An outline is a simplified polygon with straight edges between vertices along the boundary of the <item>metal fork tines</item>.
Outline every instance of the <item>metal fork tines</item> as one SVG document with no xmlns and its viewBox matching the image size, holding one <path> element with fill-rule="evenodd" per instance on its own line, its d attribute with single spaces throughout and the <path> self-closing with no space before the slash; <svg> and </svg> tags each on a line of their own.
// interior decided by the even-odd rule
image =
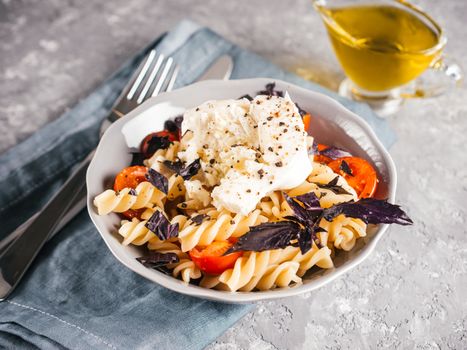
<svg viewBox="0 0 467 350">
<path fill-rule="evenodd" d="M 151 50 L 141 67 L 136 73 L 130 88 L 122 93 L 122 97 L 117 105 L 112 110 L 119 116 L 124 115 L 146 100 L 148 98 L 152 96 L 156 96 L 161 93 L 172 90 L 180 67 L 175 63 L 172 57 L 166 57 L 162 54 L 158 54 L 155 50 Z"/>
<path fill-rule="evenodd" d="M 58 191 L 35 217 L 28 221 L 28 225 L 14 231 L 8 238 L 8 242 L 1 244 L 4 248 L 0 255 L 0 301 L 5 299 L 16 286 L 44 244 L 59 227 L 59 223 L 71 208 L 74 202 L 85 196 L 85 182 L 86 170 L 94 152 L 90 153 Z M 178 67 L 170 57 L 166 59 L 163 55 L 158 54 L 153 49 L 138 70 L 128 86 L 118 98 L 108 118 L 104 119 L 101 125 L 101 134 L 115 121 L 135 108 L 151 96 L 155 96 L 162 92 L 172 90 L 178 71 Z"/>
</svg>

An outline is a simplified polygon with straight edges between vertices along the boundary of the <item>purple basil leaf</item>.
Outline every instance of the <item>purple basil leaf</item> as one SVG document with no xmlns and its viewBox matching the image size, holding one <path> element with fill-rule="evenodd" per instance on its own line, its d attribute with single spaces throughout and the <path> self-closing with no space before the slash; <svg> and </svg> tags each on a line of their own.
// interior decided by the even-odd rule
<svg viewBox="0 0 467 350">
<path fill-rule="evenodd" d="M 168 180 L 166 177 L 155 170 L 151 168 L 149 168 L 148 172 L 146 175 L 146 179 L 154 186 L 158 189 L 165 194 L 167 194 L 168 190 Z"/>
<path fill-rule="evenodd" d="M 284 196 L 287 202 L 291 208 L 295 216 L 301 224 L 305 226 L 309 225 L 312 220 L 313 220 L 312 215 L 293 198 L 284 193 Z"/>
<path fill-rule="evenodd" d="M 353 176 L 352 170 L 349 165 L 345 160 L 342 160 L 340 166 L 339 165 L 340 170 L 341 170 L 348 175 Z"/>
<path fill-rule="evenodd" d="M 321 227 L 317 226 L 315 226 L 314 233 L 313 231 L 314 235 L 312 238 L 317 246 L 321 249 L 323 246 L 321 242 L 316 235 L 317 233 L 326 232 L 327 232 L 327 230 Z"/>
<path fill-rule="evenodd" d="M 291 221 L 282 221 L 278 222 L 270 222 L 251 227 L 249 232 L 239 238 L 235 245 L 227 251 L 224 255 L 237 251 L 254 251 L 258 252 L 267 250 L 282 249 L 291 244 L 291 240 L 296 239 L 300 233 L 301 229 L 300 225 Z"/>
<path fill-rule="evenodd" d="M 318 147 L 318 143 L 314 140 L 313 139 L 313 143 L 311 148 L 308 153 L 310 154 L 308 155 L 317 155 L 319 154 Z"/>
<path fill-rule="evenodd" d="M 242 96 L 238 99 L 242 99 L 245 98 L 249 100 L 250 101 L 254 100 L 253 99 L 253 97 L 252 97 L 248 94 Z"/>
<path fill-rule="evenodd" d="M 325 149 L 317 152 L 319 153 L 316 153 L 323 156 L 325 156 L 334 160 L 339 158 L 352 156 L 351 155 L 349 152 L 336 147 L 329 147 Z"/>
<path fill-rule="evenodd" d="M 200 160 L 201 159 L 197 159 L 182 169 L 181 170 L 179 174 L 184 180 L 188 180 L 192 178 L 193 176 L 197 174 L 201 167 Z"/>
<path fill-rule="evenodd" d="M 179 174 L 183 167 L 183 162 L 179 160 L 178 160 L 174 162 L 168 160 L 164 160 L 163 163 L 167 168 L 176 173 Z"/>
<path fill-rule="evenodd" d="M 327 184 L 317 184 L 320 188 L 327 189 L 328 189 L 335 193 L 336 194 L 351 195 L 351 193 L 350 193 L 343 188 L 341 186 L 337 185 L 339 178 L 337 175 L 336 177 Z"/>
<path fill-rule="evenodd" d="M 132 152 L 131 155 L 132 155 L 131 166 L 137 166 L 135 165 L 142 166 L 144 165 L 145 155 L 139 152 Z"/>
<path fill-rule="evenodd" d="M 314 241 L 319 248 L 323 247 L 320 241 L 317 236 L 317 233 L 322 232 L 326 232 L 326 230 L 318 226 L 322 216 L 320 216 L 313 225 L 307 226 L 301 232 L 298 238 L 298 245 L 300 248 L 302 254 L 304 254 L 310 250 Z"/>
<path fill-rule="evenodd" d="M 295 199 L 301 202 L 304 206 L 307 211 L 311 211 L 322 212 L 322 209 L 320 205 L 319 199 L 314 192 L 310 192 L 302 195 L 296 196 Z"/>
<path fill-rule="evenodd" d="M 302 224 L 302 221 L 296 217 L 294 216 L 284 216 L 284 219 L 291 221 L 293 221 L 297 223 Z"/>
<path fill-rule="evenodd" d="M 208 218 L 208 215 L 204 214 L 200 214 L 195 216 L 190 218 L 190 219 L 194 224 L 198 226 L 199 225 L 207 218 Z"/>
<path fill-rule="evenodd" d="M 167 149 L 172 143 L 169 139 L 169 138 L 165 136 L 161 136 L 153 135 L 147 142 L 148 146 L 145 155 L 148 158 L 154 154 L 157 150 L 162 149 Z"/>
<path fill-rule="evenodd" d="M 414 223 L 398 205 L 391 204 L 386 201 L 372 198 L 365 198 L 355 202 L 349 202 L 341 203 L 324 210 L 324 218 L 329 221 L 341 214 L 348 216 L 346 217 L 358 218 L 369 224 L 377 224 L 384 223 L 389 224 L 410 225 Z"/>
<path fill-rule="evenodd" d="M 284 95 L 283 91 L 275 90 L 275 84 L 273 81 L 272 83 L 268 83 L 265 87 L 265 90 L 260 91 L 259 90 L 258 95 L 265 95 L 274 96 L 283 97 Z"/>
<path fill-rule="evenodd" d="M 197 174 L 201 167 L 200 160 L 199 158 L 191 163 L 187 166 L 184 166 L 184 163 L 179 160 L 172 162 L 167 160 L 163 161 L 163 163 L 166 167 L 182 177 L 184 180 L 188 180 L 192 177 Z"/>
<path fill-rule="evenodd" d="M 154 267 L 154 269 L 160 272 L 172 277 L 173 275 L 173 271 L 166 266 L 164 265 L 162 266 L 160 266 Z"/>
<path fill-rule="evenodd" d="M 168 252 L 170 253 L 162 253 L 154 251 L 150 251 L 148 255 L 137 258 L 136 259 L 146 267 L 153 268 L 157 268 L 168 264 L 173 263 L 179 262 L 179 257 L 174 253 Z"/>
<path fill-rule="evenodd" d="M 155 234 L 158 238 L 162 240 L 166 240 L 173 237 L 177 237 L 179 232 L 179 227 L 178 223 L 172 225 L 161 211 L 157 210 L 153 214 L 146 223 L 145 226 L 147 228 Z"/>
<path fill-rule="evenodd" d="M 299 235 L 298 238 L 298 245 L 300 248 L 300 250 L 303 255 L 310 250 L 312 246 L 313 234 L 313 228 L 308 226 L 303 230 L 301 230 Z"/>
<path fill-rule="evenodd" d="M 174 121 L 177 126 L 177 127 L 180 131 L 182 129 L 183 115 L 182 115 L 175 117 Z"/>
</svg>

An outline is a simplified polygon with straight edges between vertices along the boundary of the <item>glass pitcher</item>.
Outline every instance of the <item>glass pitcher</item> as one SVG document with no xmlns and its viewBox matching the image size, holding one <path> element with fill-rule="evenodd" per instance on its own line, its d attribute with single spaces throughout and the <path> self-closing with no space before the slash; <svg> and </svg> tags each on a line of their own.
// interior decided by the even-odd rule
<svg viewBox="0 0 467 350">
<path fill-rule="evenodd" d="M 382 116 L 389 115 L 398 110 L 404 99 L 408 98 L 437 96 L 461 82 L 463 75 L 461 68 L 456 64 L 447 60 L 442 53 L 447 41 L 440 26 L 429 16 L 420 9 L 403 0 L 314 0 L 313 4 L 323 20 L 336 55 L 347 77 L 339 86 L 339 93 L 350 98 L 367 102 Z"/>
</svg>

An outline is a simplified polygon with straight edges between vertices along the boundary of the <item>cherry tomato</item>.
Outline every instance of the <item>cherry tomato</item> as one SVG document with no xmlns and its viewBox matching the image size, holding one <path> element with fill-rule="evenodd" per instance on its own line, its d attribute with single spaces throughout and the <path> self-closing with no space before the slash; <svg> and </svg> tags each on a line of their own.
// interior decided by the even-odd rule
<svg viewBox="0 0 467 350">
<path fill-rule="evenodd" d="M 311 121 L 311 115 L 308 113 L 304 115 L 302 119 L 304 124 L 304 129 L 308 134 L 309 130 Z"/>
<path fill-rule="evenodd" d="M 147 168 L 143 166 L 132 166 L 124 169 L 116 176 L 114 183 L 114 190 L 119 191 L 125 188 L 136 188 L 138 184 L 146 180 L 145 176 L 147 172 Z M 130 219 L 135 217 L 139 218 L 144 210 L 144 209 L 133 210 L 131 209 L 122 213 L 121 214 Z"/>
<path fill-rule="evenodd" d="M 120 213 L 121 214 L 127 218 L 130 219 L 136 218 L 141 219 L 141 215 L 142 215 L 146 208 L 143 208 L 139 209 L 130 209 L 124 212 Z"/>
<path fill-rule="evenodd" d="M 331 161 L 328 165 L 334 172 L 344 177 L 350 186 L 355 189 L 359 198 L 368 198 L 373 196 L 376 190 L 378 181 L 377 174 L 372 165 L 362 158 L 354 157 L 344 157 Z M 351 175 L 343 170 L 342 163 L 345 161 L 351 171 Z"/>
<path fill-rule="evenodd" d="M 167 130 L 163 130 L 158 132 L 152 133 L 146 136 L 141 143 L 140 151 L 143 154 L 148 158 L 155 152 L 150 149 L 150 141 L 151 141 L 153 137 L 157 136 L 158 137 L 167 137 L 169 141 L 173 142 L 174 141 L 179 141 L 179 135 L 178 131 L 172 132 L 171 132 Z"/>
<path fill-rule="evenodd" d="M 236 261 L 244 252 L 236 252 L 223 256 L 223 254 L 234 244 L 227 241 L 215 241 L 204 248 L 196 247 L 189 252 L 190 257 L 199 269 L 209 274 L 219 275 L 228 269 L 234 267 Z"/>
<path fill-rule="evenodd" d="M 321 155 L 317 154 L 319 155 L 315 155 L 313 159 L 315 162 L 327 164 L 331 162 L 332 160 L 331 158 Z M 318 151 L 322 151 L 328 148 L 329 148 L 329 146 L 322 144 L 318 144 Z"/>
<path fill-rule="evenodd" d="M 136 188 L 138 184 L 146 180 L 145 176 L 148 170 L 145 166 L 131 166 L 123 169 L 116 177 L 114 183 L 114 190 L 119 191 L 125 188 Z"/>
</svg>

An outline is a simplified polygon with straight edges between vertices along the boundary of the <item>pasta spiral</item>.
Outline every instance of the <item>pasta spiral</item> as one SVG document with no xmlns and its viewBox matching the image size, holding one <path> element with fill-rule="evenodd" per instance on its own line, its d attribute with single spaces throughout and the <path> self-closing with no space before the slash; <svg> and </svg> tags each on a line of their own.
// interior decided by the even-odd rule
<svg viewBox="0 0 467 350">
<path fill-rule="evenodd" d="M 155 234 L 145 227 L 147 220 L 141 221 L 136 218 L 133 218 L 131 221 L 125 220 L 122 221 L 121 226 L 118 232 L 124 239 L 122 243 L 124 245 L 132 244 L 139 246 L 149 242 L 152 238 L 157 238 Z"/>
<path fill-rule="evenodd" d="M 136 245 L 140 245 L 148 242 L 148 250 L 154 250 L 160 253 L 175 253 L 180 260 L 177 262 L 166 266 L 171 270 L 174 277 L 180 277 L 184 282 L 188 283 L 193 279 L 197 279 L 201 277 L 201 271 L 190 258 L 187 253 L 182 252 L 176 238 L 165 241 L 160 240 L 157 236 L 145 227 L 146 221 L 140 221 L 135 218 L 130 222 L 128 222 L 122 225 L 122 228 L 127 225 L 127 231 L 130 231 L 130 226 L 128 224 L 133 223 L 133 227 L 135 227 L 133 234 L 137 239 L 130 242 Z M 140 235 L 138 238 L 138 232 Z M 174 221 L 177 222 L 181 221 Z"/>
<path fill-rule="evenodd" d="M 167 149 L 159 149 L 148 159 L 144 162 L 147 167 L 151 167 L 157 171 L 163 173 L 167 171 L 165 167 L 162 164 L 163 161 L 166 160 L 174 161 L 177 157 L 177 155 L 180 149 L 180 144 L 178 141 L 174 141 Z"/>
<path fill-rule="evenodd" d="M 335 248 L 347 251 L 351 250 L 355 245 L 357 239 L 366 236 L 367 225 L 360 219 L 351 218 L 343 215 L 339 215 L 330 222 L 323 218 L 320 222 L 319 226 L 323 228 L 327 231 L 319 233 L 319 237 L 322 244 L 325 245 L 332 244 Z"/>
<path fill-rule="evenodd" d="M 312 192 L 320 199 L 320 205 L 324 208 L 328 208 L 339 203 L 345 202 L 358 199 L 354 190 L 347 183 L 343 177 L 335 173 L 327 165 L 314 162 L 312 171 L 305 182 L 298 186 L 290 190 L 286 191 L 289 196 L 293 197 Z M 267 216 L 272 221 L 280 220 L 289 215 L 293 215 L 293 212 L 280 191 L 276 191 L 269 194 L 258 203 L 257 208 L 261 210 L 263 215 Z M 337 176 L 337 186 L 341 187 L 346 191 L 350 194 L 337 194 L 330 189 L 323 188 L 319 186 L 327 184 L 334 180 Z"/>
<path fill-rule="evenodd" d="M 219 275 L 210 275 L 199 269 L 188 252 L 197 246 L 204 247 L 216 241 L 224 241 L 242 236 L 249 232 L 251 227 L 264 223 L 281 221 L 294 214 L 286 199 L 286 195 L 293 197 L 313 192 L 319 200 L 321 207 L 328 208 L 340 203 L 359 200 L 356 193 L 343 177 L 335 173 L 325 164 L 315 162 L 310 158 L 313 168 L 310 174 L 302 184 L 291 189 L 268 193 L 248 215 L 236 214 L 224 209 L 215 209 L 211 203 L 211 187 L 216 185 L 217 178 L 202 168 L 190 179 L 184 178 L 162 164 L 166 160 L 177 161 L 181 146 L 176 140 L 166 149 L 159 149 L 148 159 L 144 160 L 145 165 L 157 171 L 168 179 L 168 192 L 164 194 L 149 182 L 141 182 L 135 189 L 125 188 L 118 192 L 109 189 L 94 198 L 94 203 L 100 216 L 113 212 L 121 213 L 131 209 L 140 209 L 138 218 L 122 221 L 118 233 L 122 236 L 124 245 L 146 246 L 151 251 L 176 254 L 179 261 L 165 265 L 172 275 L 187 283 L 200 279 L 200 286 L 222 290 L 248 292 L 254 290 L 267 290 L 301 283 L 303 275 L 315 266 L 324 269 L 334 268 L 332 256 L 336 249 L 348 251 L 354 247 L 358 238 L 366 236 L 367 226 L 362 220 L 339 215 L 331 221 L 320 219 L 319 226 L 325 230 L 317 233 L 321 246 L 312 241 L 312 247 L 303 255 L 300 248 L 292 245 L 279 249 L 260 251 L 246 251 L 236 259 L 233 267 L 226 270 Z M 156 211 L 161 211 L 171 224 L 178 224 L 178 236 L 162 240 L 145 226 Z"/>
<path fill-rule="evenodd" d="M 166 267 L 172 270 L 172 274 L 175 278 L 180 277 L 184 282 L 189 283 L 193 279 L 199 279 L 202 275 L 199 269 L 189 257 L 188 253 L 183 253 L 177 243 L 173 242 L 166 241 L 162 241 L 154 235 L 154 236 L 148 243 L 148 249 L 157 251 L 163 253 L 175 253 L 179 257 L 179 261 L 175 263 L 169 264 Z"/>
<path fill-rule="evenodd" d="M 186 225 L 180 228 L 179 237 L 182 251 L 188 251 L 199 245 L 207 245 L 216 240 L 225 240 L 231 237 L 240 237 L 249 231 L 249 227 L 258 225 L 267 221 L 267 217 L 260 215 L 260 210 L 256 210 L 245 216 L 238 214 L 234 215 L 226 211 L 218 211 L 214 209 L 207 212 L 208 220 L 204 220 L 199 226 L 189 220 Z"/>
<path fill-rule="evenodd" d="M 148 220 L 156 210 L 148 208 L 142 215 L 143 220 L 139 220 L 138 218 L 133 218 L 131 221 L 125 220 L 122 221 L 121 226 L 118 232 L 124 239 L 122 244 L 126 245 L 131 244 L 140 246 L 148 242 L 148 248 L 151 250 L 155 250 L 160 251 L 161 248 L 155 243 L 161 244 L 165 241 L 162 241 L 151 231 L 146 227 L 147 220 Z M 171 224 L 175 224 L 178 223 L 179 227 L 183 227 L 188 220 L 186 216 L 182 215 L 178 215 L 171 220 Z"/>
<path fill-rule="evenodd" d="M 219 276 L 207 276 L 202 279 L 200 285 L 207 288 L 226 289 L 232 291 L 250 291 L 254 289 L 264 290 L 276 287 L 284 287 L 289 285 L 293 282 L 300 283 L 301 279 L 305 272 L 315 265 L 322 268 L 333 268 L 330 249 L 326 247 L 320 249 L 314 244 L 312 248 L 306 254 L 302 255 L 299 248 L 290 246 L 283 249 L 259 252 L 250 252 L 239 258 L 236 262 L 233 268 L 225 271 Z"/>
<path fill-rule="evenodd" d="M 160 191 L 150 183 L 145 181 L 140 183 L 134 190 L 133 195 L 130 188 L 125 188 L 118 192 L 109 189 L 95 197 L 94 204 L 97 208 L 99 215 L 105 215 L 111 212 L 123 212 L 132 209 L 140 209 L 146 207 L 152 207 L 156 205 L 163 208 L 163 199 L 165 198 L 165 194 Z"/>
<path fill-rule="evenodd" d="M 286 216 L 293 215 L 293 212 L 280 191 L 276 191 L 269 194 L 265 197 L 258 203 L 257 208 L 261 210 L 263 215 L 267 216 L 270 221 L 275 221 L 280 220 Z"/>
</svg>

